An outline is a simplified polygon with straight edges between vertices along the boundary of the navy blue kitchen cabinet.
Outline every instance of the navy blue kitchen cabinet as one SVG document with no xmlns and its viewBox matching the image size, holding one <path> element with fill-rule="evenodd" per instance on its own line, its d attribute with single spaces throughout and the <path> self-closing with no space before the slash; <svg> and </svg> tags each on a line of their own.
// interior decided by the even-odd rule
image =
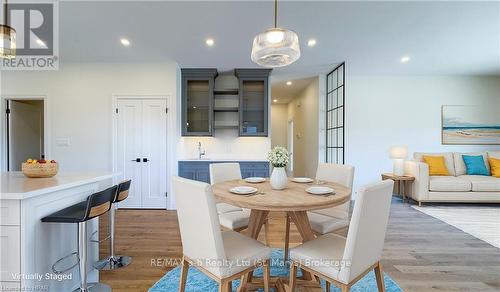
<svg viewBox="0 0 500 292">
<path fill-rule="evenodd" d="M 212 163 L 219 163 L 236 162 L 240 164 L 241 174 L 243 178 L 252 177 L 256 176 L 259 177 L 269 177 L 269 163 L 265 161 L 210 161 L 200 160 L 198 161 L 179 161 L 178 166 L 178 175 L 181 177 L 208 183 L 210 183 L 209 165 Z"/>
</svg>

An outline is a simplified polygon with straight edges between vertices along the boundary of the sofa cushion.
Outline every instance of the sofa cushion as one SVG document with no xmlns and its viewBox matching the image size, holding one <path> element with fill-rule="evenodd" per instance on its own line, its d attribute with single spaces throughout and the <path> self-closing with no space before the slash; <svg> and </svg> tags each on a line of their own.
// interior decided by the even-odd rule
<svg viewBox="0 0 500 292">
<path fill-rule="evenodd" d="M 493 158 L 500 159 L 500 151 L 488 151 L 487 153 L 488 157 Z"/>
<path fill-rule="evenodd" d="M 471 191 L 472 188 L 470 180 L 464 179 L 460 177 L 448 176 L 429 176 L 429 191 L 448 192 L 464 192 Z"/>
<path fill-rule="evenodd" d="M 442 156 L 444 157 L 446 166 L 448 170 L 448 172 L 451 176 L 455 176 L 455 168 L 454 164 L 453 153 L 449 152 L 437 153 L 431 153 L 415 152 L 414 154 L 414 158 L 415 160 L 420 162 L 424 162 L 422 157 L 425 155 L 428 156 Z"/>
<path fill-rule="evenodd" d="M 467 174 L 466 167 L 462 156 L 465 155 L 473 156 L 477 156 L 482 155 L 489 173 L 490 170 L 489 167 L 486 162 L 487 162 L 487 158 L 488 156 L 486 152 L 482 152 L 462 153 L 454 152 L 453 154 L 454 162 L 455 174 L 456 176 L 465 175 Z"/>
<path fill-rule="evenodd" d="M 500 178 L 492 177 L 493 176 L 472 175 L 464 175 L 462 176 L 456 177 L 471 182 L 472 186 L 472 191 L 477 192 L 500 192 Z"/>
</svg>

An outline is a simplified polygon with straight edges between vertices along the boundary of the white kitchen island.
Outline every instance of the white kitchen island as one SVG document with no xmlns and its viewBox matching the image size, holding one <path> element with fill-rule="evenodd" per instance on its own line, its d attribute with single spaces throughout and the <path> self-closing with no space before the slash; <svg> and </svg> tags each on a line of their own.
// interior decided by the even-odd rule
<svg viewBox="0 0 500 292">
<path fill-rule="evenodd" d="M 58 279 L 54 277 L 51 267 L 57 260 L 77 250 L 77 225 L 69 223 L 41 223 L 41 218 L 74 204 L 84 201 L 91 194 L 111 186 L 112 182 L 112 173 L 61 173 L 52 178 L 26 178 L 21 172 L 1 172 L 0 182 L 0 291 L 71 291 L 79 286 L 78 266 L 65 273 L 64 279 Z M 89 282 L 98 282 L 98 272 L 90 266 L 98 259 L 98 244 L 88 242 L 88 260 Z M 98 219 L 93 219 L 87 224 L 89 236 L 98 229 Z"/>
</svg>

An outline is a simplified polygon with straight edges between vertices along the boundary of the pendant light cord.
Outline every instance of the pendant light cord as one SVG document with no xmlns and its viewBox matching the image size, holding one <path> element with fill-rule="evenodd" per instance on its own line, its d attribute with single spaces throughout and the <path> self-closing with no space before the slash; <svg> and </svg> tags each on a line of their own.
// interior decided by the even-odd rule
<svg viewBox="0 0 500 292">
<path fill-rule="evenodd" d="M 275 8 L 274 23 L 274 27 L 277 28 L 277 18 L 278 2 L 279 1 L 275 0 L 275 5 L 274 9 Z"/>
</svg>

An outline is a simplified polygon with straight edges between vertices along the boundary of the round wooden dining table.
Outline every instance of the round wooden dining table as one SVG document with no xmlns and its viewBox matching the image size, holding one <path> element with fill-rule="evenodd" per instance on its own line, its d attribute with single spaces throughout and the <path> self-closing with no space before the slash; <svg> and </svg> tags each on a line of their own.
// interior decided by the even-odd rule
<svg viewBox="0 0 500 292">
<path fill-rule="evenodd" d="M 322 181 L 317 185 L 331 187 L 335 193 L 328 195 L 317 195 L 309 194 L 306 189 L 317 184 L 313 183 L 297 183 L 289 180 L 287 187 L 282 190 L 273 190 L 268 179 L 261 183 L 248 183 L 244 180 L 233 180 L 215 184 L 212 187 L 214 195 L 217 201 L 226 203 L 243 208 L 251 209 L 249 224 L 245 234 L 256 240 L 270 211 L 274 211 L 285 212 L 296 227 L 304 242 L 314 239 L 315 237 L 308 220 L 307 211 L 319 210 L 337 206 L 349 201 L 351 196 L 351 190 L 347 187 L 332 182 Z M 257 194 L 247 195 L 239 195 L 231 193 L 230 189 L 238 186 L 251 186 L 258 189 Z M 311 275 L 303 270 L 303 280 L 311 280 Z"/>
</svg>

